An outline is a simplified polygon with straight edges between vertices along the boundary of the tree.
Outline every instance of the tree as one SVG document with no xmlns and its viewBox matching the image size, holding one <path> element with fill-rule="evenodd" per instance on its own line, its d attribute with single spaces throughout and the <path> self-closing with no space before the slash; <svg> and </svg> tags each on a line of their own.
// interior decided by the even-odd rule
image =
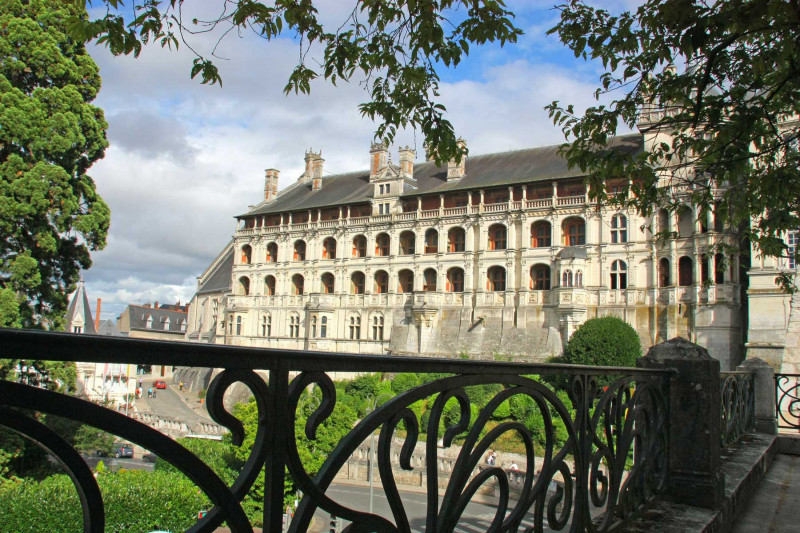
<svg viewBox="0 0 800 533">
<path fill-rule="evenodd" d="M 353 9 L 343 23 L 324 27 L 314 1 L 278 0 L 262 3 L 256 0 L 219 1 L 218 17 L 208 20 L 184 17 L 182 1 L 132 0 L 133 9 L 121 10 L 123 0 L 100 0 L 111 9 L 96 21 L 74 16 L 70 29 L 75 39 L 105 44 L 113 54 L 139 54 L 143 44 L 158 42 L 163 46 L 176 47 L 184 43 L 195 55 L 190 76 L 199 76 L 203 83 L 221 83 L 222 79 L 212 59 L 214 50 L 203 56 L 195 47 L 198 33 L 211 33 L 222 37 L 248 29 L 267 41 L 294 32 L 300 46 L 300 59 L 285 85 L 284 92 L 309 93 L 311 81 L 321 76 L 333 83 L 365 77 L 371 100 L 360 105 L 362 115 L 378 121 L 376 137 L 390 143 L 399 128 L 419 128 L 438 160 L 460 159 L 466 148 L 459 145 L 451 124 L 444 117 L 445 108 L 437 102 L 439 86 L 438 69 L 454 67 L 469 53 L 471 45 L 495 42 L 512 44 L 522 32 L 512 24 L 513 14 L 506 9 L 504 0 L 355 0 Z"/>
<path fill-rule="evenodd" d="M 59 328 L 67 305 L 67 296 L 75 288 L 80 270 L 91 266 L 89 251 L 100 249 L 105 245 L 109 222 L 109 209 L 96 192 L 94 181 L 86 174 L 92 163 L 101 158 L 107 145 L 105 133 L 107 126 L 101 110 L 90 104 L 100 87 L 98 68 L 86 53 L 83 43 L 71 40 L 66 34 L 67 19 L 86 13 L 82 0 L 52 2 L 45 0 L 0 0 L 0 105 L 0 233 L 4 237 L 0 246 L 0 326 Z"/>
<path fill-rule="evenodd" d="M 762 254 L 787 257 L 784 233 L 800 227 L 799 123 L 797 103 L 800 99 L 800 49 L 796 45 L 800 32 L 800 8 L 797 2 L 782 0 L 731 0 L 706 2 L 686 0 L 648 0 L 634 11 L 626 11 L 617 16 L 579 0 L 572 0 L 560 6 L 561 20 L 552 30 L 579 58 L 600 60 L 605 69 L 595 96 L 615 98 L 610 104 L 591 107 L 580 117 L 571 105 L 564 107 L 554 101 L 548 108 L 556 124 L 561 126 L 570 143 L 563 150 L 570 163 L 588 172 L 593 197 L 637 208 L 642 213 L 649 216 L 657 205 L 667 205 L 676 210 L 687 199 L 697 206 L 699 218 L 713 213 L 719 223 L 741 231 L 742 243 L 752 242 Z M 610 150 L 601 152 L 623 126 L 641 129 L 647 142 L 644 154 L 628 154 Z M 619 195 L 607 196 L 606 180 L 623 176 L 631 179 L 630 198 L 626 186 Z M 782 286 L 791 291 L 790 277 L 782 275 Z"/>
<path fill-rule="evenodd" d="M 638 335 L 632 327 L 620 318 L 608 316 L 586 320 L 570 337 L 565 350 L 564 360 L 571 364 L 584 365 L 634 367 L 636 361 L 641 355 L 641 343 Z"/>
</svg>

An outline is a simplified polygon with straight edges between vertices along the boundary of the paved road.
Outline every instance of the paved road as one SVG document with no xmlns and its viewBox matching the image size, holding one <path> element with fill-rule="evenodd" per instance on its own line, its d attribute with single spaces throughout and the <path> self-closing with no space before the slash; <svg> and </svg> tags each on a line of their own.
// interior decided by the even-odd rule
<svg viewBox="0 0 800 533">
<path fill-rule="evenodd" d="M 146 398 L 146 391 L 143 398 L 137 400 L 137 407 L 140 411 L 149 412 L 159 415 L 183 421 L 190 425 L 190 426 L 199 422 L 212 422 L 209 416 L 203 411 L 199 412 L 186 405 L 185 400 L 173 389 L 174 385 L 168 384 L 166 389 L 158 390 L 155 398 Z M 144 381 L 145 391 L 149 384 L 148 379 Z"/>
</svg>

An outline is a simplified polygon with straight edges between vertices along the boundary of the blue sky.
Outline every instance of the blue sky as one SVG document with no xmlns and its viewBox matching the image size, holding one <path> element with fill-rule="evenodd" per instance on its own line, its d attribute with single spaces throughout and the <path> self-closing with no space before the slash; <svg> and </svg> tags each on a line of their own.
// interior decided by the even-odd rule
<svg viewBox="0 0 800 533">
<path fill-rule="evenodd" d="M 129 304 L 187 302 L 195 291 L 196 280 L 234 234 L 235 217 L 263 199 L 264 169 L 280 169 L 280 189 L 289 185 L 301 174 L 306 149 L 322 150 L 327 174 L 366 168 L 375 125 L 361 118 L 357 106 L 368 97 L 359 83 L 332 85 L 317 80 L 310 96 L 283 96 L 282 89 L 299 53 L 296 41 L 289 37 L 266 42 L 251 35 L 229 36 L 218 50 L 223 86 L 205 86 L 189 78 L 192 57 L 184 47 L 178 53 L 148 45 L 138 59 L 111 56 L 107 49 L 89 44 L 88 49 L 99 66 L 104 85 L 94 103 L 105 110 L 110 144 L 104 159 L 89 169 L 99 191 L 111 207 L 112 219 L 107 248 L 92 255 L 94 266 L 83 273 L 89 298 L 103 298 L 101 318 L 114 318 Z M 516 45 L 473 47 L 469 57 L 454 69 L 442 72 L 441 100 L 448 110 L 448 116 L 474 155 L 563 142 L 562 134 L 550 121 L 543 107 L 554 100 L 575 104 L 580 109 L 592 104 L 600 66 L 578 60 L 553 37 L 544 35 L 559 17 L 551 1 L 507 1 L 525 34 Z M 345 0 L 323 0 L 318 3 L 324 21 L 342 21 L 351 5 Z M 391 150 L 396 161 L 397 146 L 410 145 L 417 149 L 418 161 L 423 155 L 421 136 L 410 130 L 399 135 Z M 221 0 L 194 0 L 188 5 L 201 10 L 213 9 Z M 210 39 L 197 38 L 192 44 L 205 51 L 211 44 Z M 594 2 L 618 10 L 623 2 Z"/>
</svg>

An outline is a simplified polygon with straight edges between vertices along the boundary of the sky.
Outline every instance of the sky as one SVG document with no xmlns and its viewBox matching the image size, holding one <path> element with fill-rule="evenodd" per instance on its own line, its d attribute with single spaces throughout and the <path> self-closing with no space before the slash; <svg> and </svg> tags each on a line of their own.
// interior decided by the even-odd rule
<svg viewBox="0 0 800 533">
<path fill-rule="evenodd" d="M 86 46 L 99 67 L 104 85 L 94 103 L 105 111 L 110 147 L 88 172 L 111 211 L 111 225 L 106 249 L 92 253 L 93 266 L 82 273 L 91 303 L 102 297 L 101 319 L 115 319 L 128 304 L 189 302 L 196 289 L 198 279 L 235 233 L 235 218 L 263 199 L 264 169 L 280 169 L 279 190 L 289 186 L 303 173 L 305 152 L 310 148 L 322 151 L 326 174 L 366 169 L 376 124 L 361 117 L 357 106 L 368 99 L 364 87 L 356 82 L 332 85 L 321 80 L 314 81 L 310 95 L 283 95 L 283 87 L 299 56 L 299 45 L 292 35 L 268 42 L 246 33 L 240 36 L 231 33 L 216 50 L 223 85 L 206 86 L 190 78 L 192 55 L 183 45 L 177 52 L 146 45 L 138 58 L 112 56 L 103 46 Z M 554 37 L 545 33 L 559 19 L 552 0 L 508 0 L 507 5 L 516 15 L 515 24 L 526 32 L 515 45 L 472 47 L 469 57 L 454 69 L 441 72 L 441 100 L 457 133 L 465 139 L 472 155 L 562 143 L 565 137 L 549 118 L 543 107 L 556 99 L 583 109 L 593 104 L 601 65 L 577 59 Z M 339 25 L 353 7 L 349 0 L 322 0 L 318 2 L 322 20 Z M 408 145 L 416 148 L 418 162 L 425 157 L 420 134 L 408 131 L 400 133 L 389 151 L 397 161 L 397 147 Z M 202 16 L 213 13 L 222 0 L 196 0 L 188 4 Z M 206 54 L 216 40 L 197 36 L 189 44 Z M 102 16 L 95 1 L 89 16 Z M 609 8 L 619 9 L 625 2 L 607 2 Z"/>
</svg>

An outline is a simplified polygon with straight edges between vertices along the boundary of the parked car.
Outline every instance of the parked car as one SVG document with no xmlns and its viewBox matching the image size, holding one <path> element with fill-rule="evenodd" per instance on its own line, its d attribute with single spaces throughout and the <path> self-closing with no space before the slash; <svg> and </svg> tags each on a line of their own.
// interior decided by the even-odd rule
<svg viewBox="0 0 800 533">
<path fill-rule="evenodd" d="M 134 453 L 133 446 L 128 443 L 115 443 L 112 447 L 112 455 L 116 458 L 134 458 Z"/>
<path fill-rule="evenodd" d="M 156 380 L 154 383 L 155 388 L 160 389 L 166 389 L 167 387 L 167 383 L 163 380 Z"/>
</svg>

